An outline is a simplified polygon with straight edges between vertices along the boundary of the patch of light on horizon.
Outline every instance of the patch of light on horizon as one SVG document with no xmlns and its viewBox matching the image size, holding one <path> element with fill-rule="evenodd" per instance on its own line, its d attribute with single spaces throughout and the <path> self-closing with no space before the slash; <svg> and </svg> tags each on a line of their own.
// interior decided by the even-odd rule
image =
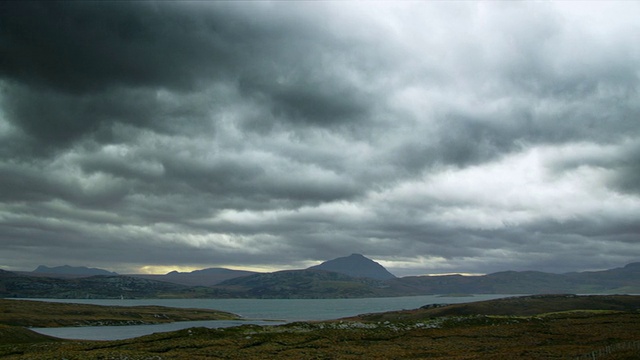
<svg viewBox="0 0 640 360">
<path fill-rule="evenodd" d="M 470 276 L 483 276 L 487 274 L 483 273 L 466 273 L 455 272 L 451 273 L 433 273 L 418 275 L 416 276 L 427 276 L 431 277 L 438 276 L 449 276 L 453 275 Z"/>
<path fill-rule="evenodd" d="M 168 265 L 148 265 L 137 268 L 137 274 L 158 275 L 164 275 L 174 271 L 183 273 L 187 273 L 199 270 L 203 270 L 209 268 L 222 268 L 241 271 L 249 271 L 261 273 L 267 273 L 291 269 L 286 269 L 265 265 L 249 265 L 245 266 L 239 265 L 229 265 L 224 264 L 212 266 L 210 265 L 194 266 Z"/>
<path fill-rule="evenodd" d="M 143 266 L 138 269 L 138 274 L 159 275 L 163 275 L 173 271 L 184 272 L 191 272 L 195 270 L 199 270 L 202 268 L 186 266 L 162 265 L 146 265 L 148 266 Z"/>
</svg>

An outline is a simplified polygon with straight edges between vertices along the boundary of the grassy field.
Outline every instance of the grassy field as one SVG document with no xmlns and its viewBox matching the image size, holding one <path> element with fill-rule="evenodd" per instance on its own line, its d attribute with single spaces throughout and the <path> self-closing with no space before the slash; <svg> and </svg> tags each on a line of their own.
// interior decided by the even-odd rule
<svg viewBox="0 0 640 360">
<path fill-rule="evenodd" d="M 598 359 L 619 360 L 640 358 L 640 312 L 633 305 L 640 297 L 610 298 L 584 297 L 528 297 L 478 303 L 475 314 L 468 307 L 460 314 L 461 310 L 448 310 L 446 306 L 414 312 L 407 316 L 408 312 L 393 312 L 325 322 L 303 322 L 277 326 L 264 326 L 248 325 L 224 329 L 194 328 L 118 341 L 51 341 L 41 338 L 33 339 L 33 343 L 7 342 L 0 347 L 0 357 L 8 359 L 444 359 Z M 493 314 L 500 308 L 515 309 L 513 314 Z M 536 314 L 524 314 L 516 309 L 525 309 Z M 567 310 L 567 303 L 581 305 Z M 609 309 L 615 303 L 625 309 Z M 439 314 L 429 313 L 429 310 L 440 310 Z M 28 331 L 15 326 L 16 331 Z"/>
</svg>

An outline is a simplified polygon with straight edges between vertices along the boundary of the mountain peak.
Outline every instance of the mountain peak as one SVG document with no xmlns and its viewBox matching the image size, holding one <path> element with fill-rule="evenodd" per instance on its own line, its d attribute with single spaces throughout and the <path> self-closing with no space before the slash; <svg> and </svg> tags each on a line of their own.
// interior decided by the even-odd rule
<svg viewBox="0 0 640 360">
<path fill-rule="evenodd" d="M 395 278 L 395 276 L 389 272 L 380 264 L 358 253 L 354 253 L 348 256 L 326 261 L 318 265 L 307 268 L 309 269 L 330 271 L 340 273 L 359 278 L 370 278 L 380 280 L 385 280 Z"/>
</svg>

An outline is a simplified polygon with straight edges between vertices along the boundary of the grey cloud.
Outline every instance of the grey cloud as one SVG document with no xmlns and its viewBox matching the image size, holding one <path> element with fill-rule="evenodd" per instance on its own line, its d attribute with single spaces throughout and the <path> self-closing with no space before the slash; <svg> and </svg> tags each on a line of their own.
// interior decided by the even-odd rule
<svg viewBox="0 0 640 360">
<path fill-rule="evenodd" d="M 116 201 L 126 195 L 127 190 L 123 183 L 109 179 L 97 179 L 89 186 L 83 186 L 75 179 L 59 172 L 51 172 L 44 170 L 47 176 L 43 176 L 43 168 L 47 165 L 37 162 L 33 166 L 13 164 L 3 164 L 0 168 L 3 180 L 3 184 L 0 197 L 5 202 L 44 202 L 56 199 L 60 199 L 74 203 L 81 206 L 96 204 L 103 206 Z"/>
<path fill-rule="evenodd" d="M 74 257 L 108 265 L 107 256 L 130 268 L 147 264 L 285 264 L 330 258 L 359 251 L 380 260 L 413 262 L 410 272 L 475 272 L 542 268 L 557 271 L 580 269 L 590 257 L 596 267 L 616 266 L 640 254 L 633 241 L 638 229 L 634 217 L 603 208 L 602 214 L 567 208 L 575 214 L 539 214 L 540 204 L 556 191 L 554 179 L 587 169 L 603 176 L 603 183 L 576 178 L 575 187 L 622 198 L 629 212 L 637 211 L 638 180 L 638 58 L 635 31 L 627 18 L 617 29 L 600 21 L 594 33 L 582 18 L 556 4 L 405 4 L 395 7 L 378 3 L 358 9 L 353 4 L 225 3 L 57 3 L 18 2 L 0 4 L 0 72 L 2 109 L 0 119 L 0 240 L 12 258 L 34 256 L 34 265 L 48 254 L 71 264 Z M 472 168 L 491 170 L 503 160 L 539 150 L 545 178 L 537 179 L 543 200 L 517 195 L 519 189 L 504 189 L 519 205 L 498 201 L 486 206 L 457 195 L 429 192 L 429 177 Z M 441 220 L 443 214 L 496 219 L 510 211 L 532 212 L 531 220 L 485 228 L 478 219 Z M 460 192 L 482 193 L 476 178 L 459 180 Z M 611 149 L 603 155 L 570 152 L 579 145 Z M 416 256 L 441 259 L 420 271 Z M 393 195 L 406 184 L 410 194 Z M 499 176 L 525 176 L 498 171 Z M 543 149 L 558 149 L 552 157 Z M 145 259 L 133 257 L 143 250 Z M 0 256 L 0 265 L 11 260 Z"/>
<path fill-rule="evenodd" d="M 614 162 L 612 167 L 615 169 L 615 175 L 612 180 L 612 184 L 617 188 L 624 192 L 640 194 L 640 143 L 636 143 L 635 146 L 631 146 Z"/>
<path fill-rule="evenodd" d="M 629 130 L 620 142 L 612 143 L 598 144 L 601 148 L 597 148 L 589 150 L 573 150 L 572 154 L 562 159 L 554 159 L 549 165 L 552 171 L 557 174 L 574 170 L 582 166 L 585 166 L 609 170 L 607 185 L 616 190 L 622 193 L 637 194 L 640 189 L 640 141 L 639 137 L 632 137 L 635 133 Z M 622 137 L 622 134 L 617 135 Z"/>
<path fill-rule="evenodd" d="M 48 153 L 62 146 L 66 147 L 88 133 L 96 133 L 100 131 L 103 124 L 114 122 L 133 122 L 141 125 L 150 123 L 157 114 L 156 110 L 159 105 L 150 94 L 131 92 L 122 94 L 76 95 L 61 94 L 50 91 L 33 91 L 24 87 L 12 86 L 4 95 L 3 103 L 10 118 L 20 125 L 32 138 L 33 151 Z"/>
<path fill-rule="evenodd" d="M 96 4 L 31 2 L 5 4 L 7 21 L 3 29 L 6 40 L 2 45 L 3 61 L 0 70 L 8 81 L 3 101 L 8 110 L 7 118 L 34 138 L 32 148 L 43 148 L 45 152 L 68 146 L 83 136 L 92 134 L 116 121 L 159 130 L 185 131 L 185 127 L 172 126 L 167 123 L 183 122 L 185 117 L 191 122 L 209 123 L 208 113 L 196 110 L 208 108 L 205 103 L 192 104 L 194 98 L 214 80 L 238 87 L 243 95 L 264 99 L 264 110 L 275 116 L 260 118 L 260 123 L 281 119 L 309 124 L 336 124 L 361 120 L 367 117 L 369 101 L 337 73 L 327 79 L 327 66 L 318 59 L 331 55 L 333 39 L 320 35 L 318 27 L 300 31 L 295 22 L 306 12 L 290 12 L 281 25 L 269 17 L 276 13 L 277 9 L 260 14 L 253 13 L 255 21 L 250 21 L 242 7 L 222 4 L 194 4 L 183 6 L 167 3 Z M 194 106 L 169 108 L 165 100 L 157 96 L 157 89 L 164 89 Z M 213 106 L 220 101 L 215 93 L 207 101 Z"/>
<path fill-rule="evenodd" d="M 367 115 L 367 109 L 366 104 L 353 96 L 357 89 L 345 90 L 332 88 L 322 84 L 296 84 L 297 88 L 268 89 L 272 102 L 270 108 L 275 117 L 284 117 L 293 122 L 303 121 L 312 124 L 339 124 L 348 121 L 358 120 Z"/>
<path fill-rule="evenodd" d="M 210 73 L 208 64 L 224 64 L 229 62 L 227 48 L 231 44 L 218 42 L 225 36 L 215 36 L 218 31 L 231 31 L 226 16 L 216 16 L 216 12 L 205 12 L 211 18 L 202 18 L 196 9 L 189 10 L 173 4 L 139 3 L 116 4 L 109 3 L 29 2 L 25 3 L 4 3 L 3 8 L 4 18 L 2 51 L 3 59 L 0 69 L 5 76 L 32 84 L 51 87 L 74 93 L 97 91 L 114 86 L 167 86 L 182 89 L 191 89 L 203 75 L 219 75 Z"/>
</svg>

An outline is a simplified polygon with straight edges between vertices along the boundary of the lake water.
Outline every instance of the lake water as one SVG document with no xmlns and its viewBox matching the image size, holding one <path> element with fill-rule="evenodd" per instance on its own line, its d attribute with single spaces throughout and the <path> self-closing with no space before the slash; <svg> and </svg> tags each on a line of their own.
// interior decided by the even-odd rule
<svg viewBox="0 0 640 360">
<path fill-rule="evenodd" d="M 33 330 L 43 334 L 69 339 L 104 340 L 113 340 L 131 338 L 159 332 L 173 331 L 191 327 L 202 327 L 215 328 L 235 326 L 246 324 L 280 324 L 284 322 L 334 319 L 368 313 L 420 308 L 424 305 L 438 303 L 452 304 L 487 300 L 511 296 L 513 295 L 476 295 L 471 297 L 423 296 L 383 298 L 343 299 L 137 299 L 133 300 L 63 299 L 38 299 L 44 301 L 119 306 L 159 305 L 168 307 L 214 309 L 239 314 L 245 320 L 237 321 L 197 321 L 152 325 L 76 327 L 52 328 L 33 328 Z"/>
</svg>

